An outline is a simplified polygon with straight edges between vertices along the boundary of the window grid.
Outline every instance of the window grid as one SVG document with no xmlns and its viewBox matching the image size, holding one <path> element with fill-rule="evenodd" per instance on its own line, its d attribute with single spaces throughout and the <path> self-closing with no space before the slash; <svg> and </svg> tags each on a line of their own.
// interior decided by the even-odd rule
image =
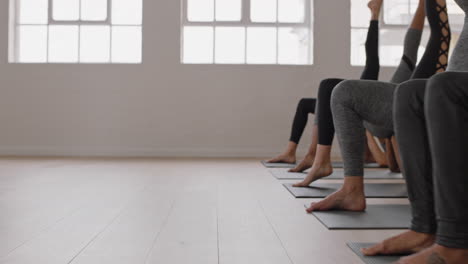
<svg viewBox="0 0 468 264">
<path fill-rule="evenodd" d="M 47 0 L 48 7 L 47 8 L 47 23 L 25 23 L 19 22 L 20 12 L 19 0 L 10 0 L 14 2 L 11 4 L 12 10 L 11 14 L 14 14 L 14 27 L 11 37 L 15 40 L 9 45 L 13 45 L 13 57 L 10 57 L 10 61 L 16 63 L 22 63 L 33 64 L 37 63 L 42 64 L 46 63 L 55 64 L 130 64 L 141 63 L 141 57 L 139 62 L 121 62 L 113 61 L 113 27 L 136 27 L 142 30 L 142 22 L 133 24 L 117 23 L 112 22 L 112 12 L 113 0 L 106 0 L 107 3 L 106 8 L 106 20 L 82 20 L 82 0 L 78 0 L 79 4 L 78 11 L 78 20 L 57 20 L 53 18 L 53 5 L 54 0 Z M 50 30 L 51 26 L 77 26 L 78 28 L 77 33 L 78 37 L 77 41 L 78 45 L 78 51 L 77 60 L 73 62 L 51 62 L 50 55 Z M 109 27 L 109 52 L 107 61 L 91 62 L 83 62 L 81 55 L 81 26 L 105 26 Z M 46 40 L 47 40 L 45 53 L 46 58 L 45 62 L 23 62 L 19 61 L 20 54 L 18 45 L 19 41 L 19 29 L 23 26 L 46 26 Z"/>
<path fill-rule="evenodd" d="M 79 5 L 78 10 L 78 20 L 55 20 L 53 17 L 54 0 L 48 0 L 48 25 L 53 25 L 57 24 L 62 25 L 74 25 L 78 24 L 83 25 L 111 25 L 112 17 L 112 5 L 113 1 L 111 0 L 106 0 L 107 4 L 106 5 L 106 19 L 104 20 L 83 20 L 82 17 L 82 0 L 78 0 Z"/>
<path fill-rule="evenodd" d="M 304 0 L 304 21 L 299 23 L 287 22 L 279 22 L 279 14 L 280 10 L 279 5 L 279 0 L 276 0 L 276 22 L 253 22 L 251 19 L 251 0 L 241 0 L 241 17 L 240 21 L 224 21 L 216 19 L 216 7 L 217 1 L 213 0 L 214 4 L 213 13 L 213 21 L 206 22 L 204 21 L 190 21 L 188 18 L 188 0 L 183 0 L 182 16 L 183 28 L 194 26 L 204 26 L 213 28 L 213 33 L 212 37 L 213 43 L 213 47 L 212 54 L 213 58 L 211 63 L 184 63 L 187 64 L 254 64 L 259 65 L 256 63 L 247 63 L 248 43 L 248 28 L 257 28 L 264 27 L 276 29 L 276 56 L 275 63 L 259 63 L 262 64 L 282 65 L 278 63 L 279 53 L 279 29 L 284 28 L 303 28 L 309 30 L 309 44 L 307 56 L 307 63 L 293 64 L 291 65 L 312 65 L 312 49 L 313 45 L 312 40 L 313 35 L 312 22 L 312 0 Z M 243 63 L 216 63 L 216 27 L 239 27 L 244 28 L 245 36 L 244 40 L 245 44 Z M 182 43 L 181 48 L 181 58 L 183 63 L 184 54 L 183 45 Z M 182 29 L 182 42 L 184 42 L 184 35 Z"/>
</svg>

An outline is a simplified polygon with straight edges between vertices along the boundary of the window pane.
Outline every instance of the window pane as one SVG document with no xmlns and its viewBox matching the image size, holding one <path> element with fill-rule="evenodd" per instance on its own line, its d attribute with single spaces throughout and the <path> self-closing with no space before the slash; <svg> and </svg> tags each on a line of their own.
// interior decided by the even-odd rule
<svg viewBox="0 0 468 264">
<path fill-rule="evenodd" d="M 254 22 L 276 22 L 277 20 L 277 0 L 251 0 L 251 20 Z"/>
<path fill-rule="evenodd" d="M 245 63 L 245 28 L 241 27 L 217 27 L 215 34 L 216 38 L 215 47 L 215 63 L 227 63 L 238 64 Z"/>
<path fill-rule="evenodd" d="M 121 63 L 141 63 L 142 59 L 142 31 L 140 26 L 128 26 L 124 27 L 114 26 L 112 29 L 112 62 Z"/>
<path fill-rule="evenodd" d="M 79 20 L 79 0 L 53 0 L 53 7 L 52 5 L 53 11 L 53 18 L 54 20 L 63 21 L 75 21 Z"/>
<path fill-rule="evenodd" d="M 19 14 L 18 22 L 21 24 L 47 24 L 48 20 L 48 0 L 18 0 Z"/>
<path fill-rule="evenodd" d="M 219 21 L 240 21 L 241 19 L 241 9 L 242 7 L 241 0 L 216 0 L 216 20 Z"/>
<path fill-rule="evenodd" d="M 190 21 L 200 21 L 204 22 L 209 21 L 214 21 L 214 0 L 187 0 L 187 19 Z"/>
<path fill-rule="evenodd" d="M 381 65 L 386 66 L 397 66 L 400 62 L 403 52 L 403 43 L 406 32 L 406 30 L 400 29 L 385 29 L 381 30 L 380 37 L 380 57 Z M 418 54 L 419 59 L 423 56 L 428 39 L 430 34 L 426 30 L 423 34 L 421 41 L 421 46 L 419 47 Z"/>
<path fill-rule="evenodd" d="M 92 63 L 105 62 L 110 62 L 110 26 L 80 26 L 80 62 Z"/>
<path fill-rule="evenodd" d="M 143 5 L 142 0 L 112 0 L 112 24 L 129 25 L 142 25 L 142 19 Z"/>
<path fill-rule="evenodd" d="M 18 62 L 27 63 L 38 63 L 47 61 L 47 26 L 20 26 L 18 29 L 18 46 L 18 59 L 17 57 Z"/>
<path fill-rule="evenodd" d="M 183 63 L 213 63 L 213 27 L 184 27 L 184 46 Z"/>
<path fill-rule="evenodd" d="M 449 19 L 451 28 L 454 33 L 460 32 L 463 28 L 464 23 L 465 19 L 465 12 L 458 6 L 454 0 L 447 0 L 447 7 L 449 15 Z"/>
<path fill-rule="evenodd" d="M 351 65 L 356 66 L 361 66 L 365 65 L 366 58 L 365 49 L 365 43 L 367 35 L 367 29 L 352 29 L 351 32 Z"/>
<path fill-rule="evenodd" d="M 368 0 L 352 0 L 351 3 L 351 26 L 354 27 L 368 27 L 369 25 L 370 16 L 370 12 L 367 6 L 368 2 Z"/>
<path fill-rule="evenodd" d="M 279 4 L 278 9 L 279 13 L 278 14 L 278 20 L 281 22 L 300 23 L 304 22 L 305 10 L 305 0 L 279 0 L 278 3 Z"/>
<path fill-rule="evenodd" d="M 305 28 L 280 28 L 278 34 L 278 64 L 309 64 L 309 47 L 310 41 L 309 30 Z"/>
<path fill-rule="evenodd" d="M 401 59 L 403 52 L 403 47 L 402 45 L 404 37 L 404 30 L 381 30 L 380 50 L 381 52 L 379 54 L 381 65 L 386 66 L 397 66 Z"/>
<path fill-rule="evenodd" d="M 414 0 L 396 0 L 392 1 L 384 2 L 383 12 L 384 10 L 384 19 L 385 23 L 389 24 L 402 25 L 408 25 L 412 19 L 412 17 L 417 6 L 418 5 L 411 5 L 411 2 L 414 2 Z"/>
<path fill-rule="evenodd" d="M 101 21 L 106 20 L 107 16 L 107 0 L 81 0 L 81 20 L 90 21 Z"/>
<path fill-rule="evenodd" d="M 64 63 L 78 62 L 78 26 L 49 26 L 49 62 Z"/>
<path fill-rule="evenodd" d="M 276 37 L 277 33 L 276 28 L 265 28 L 260 27 L 256 28 L 248 28 L 247 41 L 247 63 L 254 64 L 272 64 L 276 63 L 277 43 Z"/>
</svg>

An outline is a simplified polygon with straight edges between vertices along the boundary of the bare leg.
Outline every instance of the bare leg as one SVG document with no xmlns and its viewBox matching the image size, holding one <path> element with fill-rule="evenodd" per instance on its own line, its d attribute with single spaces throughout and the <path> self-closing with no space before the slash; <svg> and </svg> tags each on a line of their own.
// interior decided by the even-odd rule
<svg viewBox="0 0 468 264">
<path fill-rule="evenodd" d="M 341 189 L 334 193 L 330 195 L 322 201 L 316 203 L 312 203 L 310 207 L 306 211 L 309 213 L 316 211 L 342 210 L 349 211 L 364 211 L 366 208 L 366 202 L 364 192 L 364 186 L 362 177 L 346 177 L 345 182 Z"/>
<path fill-rule="evenodd" d="M 294 187 L 307 187 L 313 182 L 319 179 L 330 175 L 334 172 L 331 163 L 331 151 L 332 147 L 327 145 L 318 145 L 317 149 L 317 153 L 314 160 L 311 171 L 310 171 L 305 179 L 301 182 L 294 184 Z"/>
<path fill-rule="evenodd" d="M 288 142 L 287 148 L 283 153 L 278 156 L 267 161 L 269 163 L 287 163 L 294 164 L 296 161 L 296 152 L 298 144 L 295 143 L 295 142 L 289 141 L 291 142 Z"/>
<path fill-rule="evenodd" d="M 444 247 L 436 244 L 431 247 L 414 255 L 407 257 L 401 259 L 397 264 L 459 264 L 468 263 L 468 249 L 457 249 Z"/>
<path fill-rule="evenodd" d="M 370 0 L 368 4 L 368 6 L 371 11 L 371 20 L 379 20 L 380 13 L 383 0 Z"/>
<path fill-rule="evenodd" d="M 370 132 L 366 131 L 367 142 L 368 150 L 375 161 L 376 162 L 381 166 L 387 166 L 387 159 L 385 155 L 385 152 L 382 151 L 376 142 L 374 138 Z M 369 161 L 368 157 L 364 160 Z"/>
<path fill-rule="evenodd" d="M 419 0 L 418 6 L 414 16 L 411 24 L 410 27 L 414 29 L 423 30 L 426 16 L 425 15 L 425 0 Z"/>
<path fill-rule="evenodd" d="M 317 150 L 318 138 L 318 127 L 316 123 L 313 127 L 312 140 L 311 144 L 309 148 L 308 152 L 303 160 L 294 168 L 289 170 L 289 172 L 302 172 L 312 167 L 312 166 L 314 162 Z"/>
</svg>

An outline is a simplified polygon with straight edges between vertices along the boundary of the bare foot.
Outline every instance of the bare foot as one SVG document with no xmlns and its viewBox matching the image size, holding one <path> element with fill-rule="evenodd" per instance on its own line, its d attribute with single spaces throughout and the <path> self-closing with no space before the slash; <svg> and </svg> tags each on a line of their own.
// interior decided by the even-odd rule
<svg viewBox="0 0 468 264">
<path fill-rule="evenodd" d="M 267 161 L 269 163 L 283 163 L 294 164 L 296 163 L 296 159 L 295 155 L 291 154 L 282 154 L 278 156 Z"/>
<path fill-rule="evenodd" d="M 312 203 L 310 207 L 305 210 L 309 213 L 315 211 L 344 210 L 345 211 L 364 211 L 366 208 L 366 202 L 363 187 L 359 187 L 355 189 L 343 187 L 343 188 L 336 192 L 330 195 L 323 200 L 316 203 Z"/>
<path fill-rule="evenodd" d="M 302 172 L 312 167 L 312 166 L 314 162 L 315 156 L 308 154 L 307 154 L 305 158 L 294 168 L 289 170 L 289 172 Z"/>
<path fill-rule="evenodd" d="M 440 245 L 434 244 L 433 246 L 418 253 L 408 257 L 403 258 L 396 264 L 457 264 L 468 263 L 468 249 L 457 249 L 444 247 Z"/>
<path fill-rule="evenodd" d="M 381 8 L 383 0 L 370 0 L 368 4 L 368 6 L 371 11 L 372 16 L 372 20 L 378 20 L 379 18 Z"/>
<path fill-rule="evenodd" d="M 394 237 L 388 239 L 372 247 L 361 250 L 363 254 L 367 256 L 386 255 L 413 254 L 423 250 L 433 245 L 435 241 L 435 236 L 432 234 L 419 233 L 414 231 L 408 231 Z"/>
<path fill-rule="evenodd" d="M 312 167 L 312 170 L 311 170 L 303 181 L 295 184 L 292 186 L 297 187 L 307 187 L 313 182 L 317 180 L 328 176 L 332 174 L 333 173 L 333 169 L 330 162 L 326 164 L 322 165 L 317 165 L 315 163 Z"/>
</svg>

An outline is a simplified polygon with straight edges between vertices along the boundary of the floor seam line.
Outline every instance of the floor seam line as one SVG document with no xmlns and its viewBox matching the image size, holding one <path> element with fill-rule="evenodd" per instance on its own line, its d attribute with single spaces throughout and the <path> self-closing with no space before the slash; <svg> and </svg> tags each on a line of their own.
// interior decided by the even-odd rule
<svg viewBox="0 0 468 264">
<path fill-rule="evenodd" d="M 279 241 L 283 249 L 291 264 L 295 264 L 294 263 L 285 246 L 283 242 L 279 236 L 278 232 L 277 232 L 272 223 L 267 215 L 266 211 L 262 203 L 257 199 L 258 204 L 259 204 L 262 209 L 264 216 L 269 224 L 270 226 L 270 227 Z"/>
<path fill-rule="evenodd" d="M 160 229 L 157 233 L 147 254 L 146 255 L 144 264 L 148 263 L 151 253 L 155 247 L 160 235 L 167 224 L 170 216 L 172 214 L 176 201 L 176 199 L 174 199 L 171 204 L 171 206 L 162 225 Z"/>
<path fill-rule="evenodd" d="M 139 195 L 140 194 L 145 192 L 148 188 L 149 187 L 146 187 L 142 188 L 138 195 L 135 196 L 138 196 L 133 198 L 135 199 L 130 199 L 130 201 L 126 204 L 123 207 L 111 221 L 88 242 L 82 249 L 77 252 L 73 258 L 68 261 L 67 264 L 71 264 L 84 250 L 104 232 L 121 216 L 122 216 L 125 210 L 133 201 L 134 200 L 136 200 Z"/>
</svg>

